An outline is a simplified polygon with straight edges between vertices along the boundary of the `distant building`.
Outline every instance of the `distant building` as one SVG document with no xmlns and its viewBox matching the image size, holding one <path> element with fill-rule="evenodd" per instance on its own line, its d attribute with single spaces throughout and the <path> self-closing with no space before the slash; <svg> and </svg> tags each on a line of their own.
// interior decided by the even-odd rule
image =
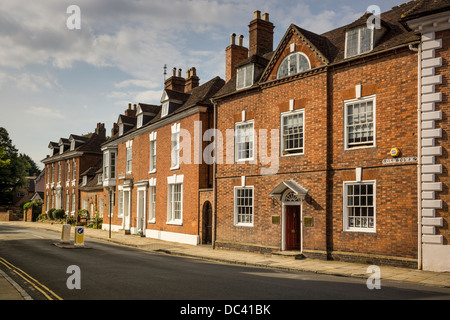
<svg viewBox="0 0 450 320">
<path fill-rule="evenodd" d="M 64 209 L 69 216 L 77 217 L 80 206 L 80 188 L 82 181 L 81 174 L 102 160 L 103 155 L 100 146 L 106 139 L 104 124 L 98 123 L 95 132 L 84 135 L 77 135 L 73 134 L 68 138 L 62 138 L 57 142 L 49 142 L 50 155 L 41 161 L 45 164 L 45 196 L 43 208 L 43 212 L 47 212 L 50 208 L 60 209 Z"/>
</svg>

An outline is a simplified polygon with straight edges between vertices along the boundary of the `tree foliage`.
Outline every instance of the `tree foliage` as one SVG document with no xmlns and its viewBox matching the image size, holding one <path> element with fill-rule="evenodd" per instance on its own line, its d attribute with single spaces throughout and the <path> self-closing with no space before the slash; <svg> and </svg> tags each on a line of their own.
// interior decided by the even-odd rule
<svg viewBox="0 0 450 320">
<path fill-rule="evenodd" d="M 12 200 L 12 193 L 14 189 L 27 186 L 28 182 L 26 178 L 31 166 L 26 157 L 19 155 L 17 150 L 13 144 L 6 129 L 0 126 L 0 150 L 1 148 L 0 157 L 1 161 L 0 168 L 0 204 L 10 204 Z"/>
</svg>

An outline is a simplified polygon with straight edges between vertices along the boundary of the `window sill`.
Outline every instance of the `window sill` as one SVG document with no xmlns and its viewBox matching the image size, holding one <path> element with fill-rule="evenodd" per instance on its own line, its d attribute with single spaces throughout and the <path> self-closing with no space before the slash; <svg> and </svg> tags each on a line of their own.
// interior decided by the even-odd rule
<svg viewBox="0 0 450 320">
<path fill-rule="evenodd" d="M 239 224 L 234 224 L 235 227 L 254 227 L 253 223 L 237 223 Z"/>
<path fill-rule="evenodd" d="M 179 170 L 180 168 L 179 164 L 178 166 L 172 167 L 171 166 L 170 170 Z"/>
<path fill-rule="evenodd" d="M 152 174 L 156 173 L 156 169 L 152 169 L 154 170 L 150 170 L 148 173 L 148 174 Z"/>
<path fill-rule="evenodd" d="M 169 225 L 177 225 L 182 226 L 183 224 L 181 220 L 176 220 L 172 221 L 167 221 L 166 224 Z"/>
<path fill-rule="evenodd" d="M 281 157 L 285 157 L 300 156 L 305 155 L 305 153 L 303 152 L 299 153 L 289 153 L 283 154 L 282 152 Z"/>
<path fill-rule="evenodd" d="M 359 233 L 364 233 L 375 234 L 376 232 L 376 230 L 374 229 L 370 229 L 354 228 L 347 228 L 349 229 L 345 229 L 344 232 Z"/>
<path fill-rule="evenodd" d="M 363 149 L 374 148 L 377 146 L 373 145 L 368 145 L 366 146 L 361 146 L 349 147 L 345 147 L 344 150 L 345 151 L 358 150 Z"/>
</svg>

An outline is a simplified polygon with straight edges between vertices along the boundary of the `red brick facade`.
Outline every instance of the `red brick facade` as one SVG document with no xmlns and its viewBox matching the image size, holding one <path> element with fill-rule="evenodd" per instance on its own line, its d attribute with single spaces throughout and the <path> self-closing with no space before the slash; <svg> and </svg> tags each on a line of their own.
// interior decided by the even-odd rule
<svg viewBox="0 0 450 320">
<path fill-rule="evenodd" d="M 101 145 L 106 139 L 104 124 L 99 123 L 94 133 L 89 134 L 82 136 L 71 135 L 68 139 L 61 138 L 59 143 L 50 142 L 51 155 L 42 161 L 45 165 L 45 186 L 44 203 L 42 207 L 43 212 L 47 212 L 50 208 L 60 209 L 64 209 L 67 215 L 77 217 L 79 208 L 81 210 L 80 191 L 80 184 L 82 183 L 81 174 L 102 161 L 102 153 L 100 149 Z"/>
<path fill-rule="evenodd" d="M 233 138 L 223 141 L 224 155 L 223 161 L 217 165 L 217 230 L 216 247 L 265 252 L 286 250 L 288 231 L 283 229 L 287 219 L 286 209 L 289 203 L 283 203 L 283 196 L 292 190 L 287 189 L 282 197 L 275 198 L 269 194 L 281 183 L 292 180 L 308 190 L 300 206 L 303 220 L 300 226 L 301 250 L 306 256 L 376 263 L 385 263 L 417 267 L 418 251 L 418 175 L 417 166 L 418 142 L 417 113 L 418 91 L 418 55 L 416 49 L 420 39 L 412 31 L 403 30 L 404 34 L 409 34 L 409 41 L 398 42 L 394 49 L 389 50 L 389 45 L 383 42 L 375 43 L 373 51 L 379 52 L 346 59 L 341 51 L 331 55 L 321 44 L 326 40 L 335 45 L 339 40 L 342 50 L 345 45 L 345 27 L 320 36 L 291 25 L 277 49 L 268 60 L 266 69 L 255 85 L 243 90 L 236 90 L 236 81 L 233 77 L 216 97 L 218 130 L 222 132 L 235 128 L 237 122 L 252 122 L 255 134 L 254 145 L 260 143 L 261 130 L 281 132 L 282 116 L 284 112 L 303 110 L 304 124 L 304 152 L 297 155 L 281 155 L 271 159 L 278 162 L 278 168 L 273 175 L 263 175 L 261 169 L 269 166 L 261 164 L 259 145 L 254 150 L 255 161 L 236 162 L 226 155 L 236 154 Z M 353 182 L 373 184 L 374 190 L 374 227 L 367 230 L 354 230 L 346 226 L 346 186 Z M 373 101 L 374 140 L 368 147 L 352 148 L 346 146 L 346 127 L 345 108 L 348 103 L 368 100 Z M 236 197 L 234 189 L 241 186 L 253 188 L 253 221 L 251 226 L 236 224 Z M 279 78 L 277 72 L 283 59 L 294 52 L 302 52 L 310 61 L 310 70 L 290 76 Z M 401 12 L 411 8 L 411 4 L 393 10 L 380 18 L 389 21 L 399 20 Z M 268 140 L 267 151 L 282 153 L 279 140 Z M 402 153 L 394 159 L 389 152 L 395 147 Z M 447 228 L 442 232 L 448 237 Z M 437 215 L 443 215 L 438 209 Z"/>
<path fill-rule="evenodd" d="M 319 35 L 291 24 L 274 51 L 273 28 L 268 16 L 257 11 L 249 26 L 249 49 L 243 46 L 242 36 L 231 35 L 231 45 L 225 49 L 225 82 L 217 77 L 200 86 L 195 67 L 188 71 L 185 79 L 175 67 L 162 92 L 161 105 L 140 104 L 129 107 L 114 126 L 111 139 L 102 144 L 103 167 L 95 172 L 102 177 L 103 191 L 85 188 L 79 193 L 80 174 L 97 165 L 98 154 L 63 157 L 56 154 L 44 160 L 47 176 L 58 175 L 58 167 L 67 168 L 67 161 L 75 161 L 78 172 L 76 180 L 67 182 L 64 194 L 76 194 L 76 211 L 84 199 L 98 209 L 102 198 L 103 228 L 160 239 L 195 244 L 212 243 L 215 248 L 271 253 L 279 251 L 297 251 L 308 257 L 414 267 L 447 270 L 450 263 L 448 202 L 448 131 L 449 24 L 440 11 L 444 5 L 438 1 L 424 5 L 422 1 L 412 1 L 382 14 L 374 32 L 367 28 L 368 13 L 349 25 Z M 216 128 L 217 150 L 208 155 L 213 140 L 204 137 L 204 132 Z M 47 178 L 46 203 L 57 185 L 58 179 Z M 178 147 L 180 164 L 174 165 L 174 145 Z"/>
</svg>

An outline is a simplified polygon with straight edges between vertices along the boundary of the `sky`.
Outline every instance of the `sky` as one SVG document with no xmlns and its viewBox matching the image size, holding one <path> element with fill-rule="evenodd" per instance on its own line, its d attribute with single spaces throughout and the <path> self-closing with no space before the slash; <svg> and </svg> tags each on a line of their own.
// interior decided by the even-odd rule
<svg viewBox="0 0 450 320">
<path fill-rule="evenodd" d="M 151 0 L 87 0 L 83 1 L 49 0 L 32 1 L 20 0 L 2 0 L 0 11 L 0 126 L 6 129 L 19 152 L 29 155 L 39 167 L 43 168 L 41 161 L 49 152 L 48 145 L 50 141 L 58 142 L 61 137 L 67 138 L 72 134 L 80 135 L 93 132 L 98 122 L 104 123 L 109 136 L 113 124 L 130 103 L 160 104 L 164 82 L 164 66 L 167 65 L 167 78 L 171 75 L 172 68 L 182 69 L 183 77 L 191 67 L 195 67 L 201 84 L 217 76 L 225 78 L 225 49 L 230 43 L 230 34 L 244 35 L 244 45 L 248 47 L 248 26 L 256 9 L 268 14 L 275 26 L 274 50 L 291 23 L 305 29 L 320 34 L 352 22 L 361 16 L 370 5 L 376 5 L 384 12 L 407 1 L 365 0 L 245 0 Z M 80 9 L 79 14 L 71 9 L 70 5 L 76 5 Z"/>
</svg>

